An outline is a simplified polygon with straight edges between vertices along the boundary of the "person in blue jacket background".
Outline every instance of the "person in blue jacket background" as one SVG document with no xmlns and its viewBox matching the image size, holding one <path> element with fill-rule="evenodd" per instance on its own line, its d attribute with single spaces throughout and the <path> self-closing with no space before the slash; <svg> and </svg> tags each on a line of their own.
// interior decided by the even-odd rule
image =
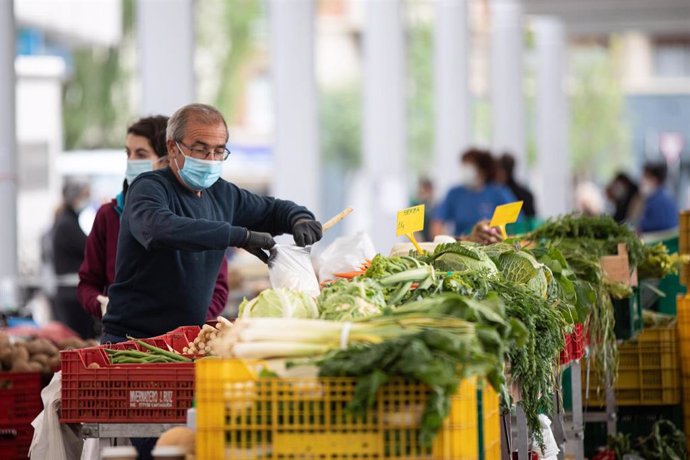
<svg viewBox="0 0 690 460">
<path fill-rule="evenodd" d="M 515 195 L 505 186 L 495 182 L 496 172 L 496 161 L 488 151 L 474 148 L 467 151 L 461 155 L 460 184 L 450 190 L 445 198 L 435 211 L 432 226 L 432 235 L 443 234 L 447 224 L 452 224 L 454 236 L 458 237 L 471 234 L 477 223 L 491 218 L 496 206 L 516 201 Z"/>
<path fill-rule="evenodd" d="M 676 203 L 669 193 L 665 189 L 665 185 L 667 173 L 667 166 L 663 163 L 646 163 L 644 166 L 640 189 L 641 193 L 644 198 L 644 203 L 642 215 L 638 225 L 638 230 L 642 233 L 656 232 L 674 229 L 678 226 L 678 207 Z"/>
</svg>

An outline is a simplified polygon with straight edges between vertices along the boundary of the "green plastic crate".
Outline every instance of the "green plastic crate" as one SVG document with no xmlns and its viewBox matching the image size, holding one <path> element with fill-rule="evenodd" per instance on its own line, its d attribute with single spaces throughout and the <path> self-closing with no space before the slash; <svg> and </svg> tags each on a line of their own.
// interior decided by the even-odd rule
<svg viewBox="0 0 690 460">
<path fill-rule="evenodd" d="M 618 340 L 628 340 L 634 338 L 643 329 L 643 324 L 640 297 L 640 292 L 638 288 L 634 288 L 633 294 L 631 297 L 623 299 L 612 299 L 614 309 L 615 323 L 615 335 Z"/>
</svg>

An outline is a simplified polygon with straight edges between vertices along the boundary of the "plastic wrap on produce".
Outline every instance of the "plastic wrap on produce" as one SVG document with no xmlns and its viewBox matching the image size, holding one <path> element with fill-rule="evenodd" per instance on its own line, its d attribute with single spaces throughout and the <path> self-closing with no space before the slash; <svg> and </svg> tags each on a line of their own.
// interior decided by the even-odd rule
<svg viewBox="0 0 690 460">
<path fill-rule="evenodd" d="M 291 245 L 277 245 L 272 249 L 268 265 L 269 269 L 269 277 L 272 288 L 276 289 L 283 288 L 301 291 L 312 296 L 316 296 L 320 293 L 320 288 L 311 260 L 309 249 Z"/>
<path fill-rule="evenodd" d="M 329 281 L 334 279 L 336 273 L 344 273 L 359 270 L 363 263 L 372 258 L 377 254 L 373 243 L 369 235 L 363 232 L 359 232 L 353 235 L 340 237 L 330 244 L 326 249 L 322 251 L 318 258 L 318 264 L 319 270 L 318 277 L 320 281 Z"/>
</svg>

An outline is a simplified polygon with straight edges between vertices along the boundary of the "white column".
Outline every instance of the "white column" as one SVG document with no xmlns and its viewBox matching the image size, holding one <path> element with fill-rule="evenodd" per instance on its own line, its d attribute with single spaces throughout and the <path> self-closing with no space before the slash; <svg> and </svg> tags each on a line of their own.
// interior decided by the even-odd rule
<svg viewBox="0 0 690 460">
<path fill-rule="evenodd" d="M 136 5 L 136 25 L 139 74 L 141 82 L 141 103 L 139 113 L 144 116 L 157 114 L 170 115 L 181 106 L 195 101 L 194 54 L 194 2 L 190 0 L 137 0 Z M 213 68 L 204 71 L 215 71 Z"/>
<path fill-rule="evenodd" d="M 17 210 L 16 206 L 17 188 L 16 140 L 15 119 L 15 27 L 13 1 L 0 2 L 0 99 L 2 106 L 0 113 L 0 178 L 0 310 L 16 307 L 17 298 L 16 293 L 17 269 Z"/>
<path fill-rule="evenodd" d="M 470 145 L 471 120 L 471 101 L 469 89 L 469 72 L 468 65 L 470 48 L 468 29 L 468 5 L 466 0 L 438 0 L 435 4 L 434 80 L 435 116 L 435 164 L 434 172 L 438 197 L 443 197 L 457 177 L 459 158 L 460 153 Z"/>
<path fill-rule="evenodd" d="M 491 91 L 492 147 L 495 154 L 510 152 L 515 156 L 517 163 L 516 167 L 517 177 L 523 177 L 526 169 L 526 154 L 525 111 L 523 81 L 523 13 L 521 0 L 491 0 Z"/>
<path fill-rule="evenodd" d="M 361 212 L 366 213 L 369 224 L 368 230 L 378 251 L 387 253 L 395 241 L 395 220 L 397 211 L 407 206 L 406 167 L 405 90 L 404 29 L 403 8 L 401 0 L 378 0 L 365 2 L 365 24 L 363 42 L 364 69 L 363 74 L 363 162 L 368 194 L 366 203 L 356 205 Z"/>
<path fill-rule="evenodd" d="M 273 193 L 278 197 L 291 200 L 308 207 L 319 217 L 323 219 L 319 214 L 319 186 L 320 168 L 318 139 L 317 94 L 315 79 L 314 54 L 315 4 L 314 0 L 271 0 L 270 4 L 271 68 L 275 106 L 274 170 Z"/>
<path fill-rule="evenodd" d="M 536 170 L 536 179 L 537 203 L 540 215 L 547 217 L 565 213 L 570 209 L 570 200 L 571 178 L 569 169 L 567 96 L 565 89 L 566 65 L 566 41 L 563 23 L 553 17 L 539 17 L 534 22 L 533 28 L 536 42 L 536 135 L 538 159 Z"/>
</svg>

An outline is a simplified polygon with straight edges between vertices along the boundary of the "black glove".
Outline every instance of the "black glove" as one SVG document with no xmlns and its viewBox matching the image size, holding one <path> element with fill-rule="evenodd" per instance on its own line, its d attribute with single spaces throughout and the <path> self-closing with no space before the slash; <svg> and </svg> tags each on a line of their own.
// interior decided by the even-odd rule
<svg viewBox="0 0 690 460">
<path fill-rule="evenodd" d="M 294 224 L 292 232 L 295 243 L 299 246 L 304 247 L 308 245 L 311 245 L 319 241 L 322 237 L 323 232 L 321 223 L 317 221 L 309 219 L 301 219 Z"/>
<path fill-rule="evenodd" d="M 263 262 L 268 263 L 269 256 L 266 251 L 267 251 L 274 247 L 276 243 L 273 238 L 269 233 L 255 232 L 247 230 L 247 238 L 245 242 L 241 247 L 257 257 Z"/>
</svg>

